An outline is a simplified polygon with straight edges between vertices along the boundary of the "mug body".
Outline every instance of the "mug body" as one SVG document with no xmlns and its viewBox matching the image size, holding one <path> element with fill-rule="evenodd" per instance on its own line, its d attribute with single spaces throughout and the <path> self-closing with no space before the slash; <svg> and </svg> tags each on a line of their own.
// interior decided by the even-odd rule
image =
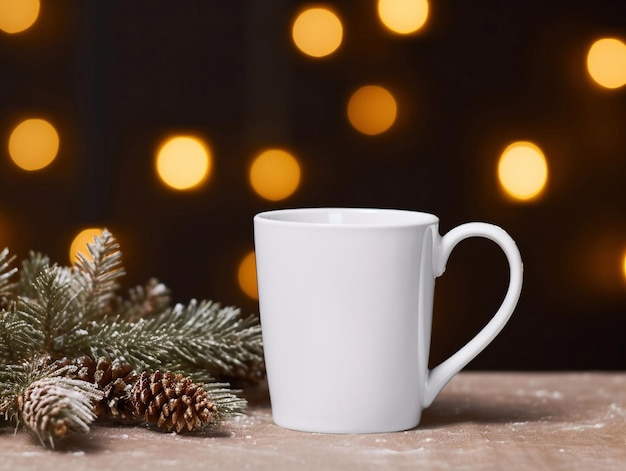
<svg viewBox="0 0 626 471">
<path fill-rule="evenodd" d="M 332 433 L 372 433 L 405 430 L 416 426 L 420 420 L 429 353 L 434 283 L 433 255 L 438 238 L 438 219 L 431 214 L 398 210 L 333 208 L 317 208 L 271 211 L 255 215 L 254 230 L 261 323 L 273 419 L 277 425 L 296 430 Z"/>
</svg>

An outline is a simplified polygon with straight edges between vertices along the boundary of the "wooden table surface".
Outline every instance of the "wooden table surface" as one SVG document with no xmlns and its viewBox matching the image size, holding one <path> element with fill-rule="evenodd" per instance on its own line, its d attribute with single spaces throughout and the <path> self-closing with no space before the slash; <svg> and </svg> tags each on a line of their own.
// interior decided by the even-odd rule
<svg viewBox="0 0 626 471">
<path fill-rule="evenodd" d="M 143 426 L 114 426 L 94 425 L 89 434 L 67 442 L 55 451 L 44 449 L 26 432 L 0 428 L 0 469 L 154 470 L 167 469 L 176 471 L 196 469 L 311 470 L 332 469 L 358 471 L 374 469 L 445 470 L 608 470 L 626 469 L 626 373 L 487 373 L 465 372 L 456 376 L 424 414 L 421 425 L 407 432 L 364 435 L 331 435 L 296 432 L 279 428 L 273 424 L 266 392 L 262 390 L 247 392 L 252 401 L 248 415 L 223 425 L 219 430 L 193 435 L 178 435 L 154 431 Z"/>
</svg>

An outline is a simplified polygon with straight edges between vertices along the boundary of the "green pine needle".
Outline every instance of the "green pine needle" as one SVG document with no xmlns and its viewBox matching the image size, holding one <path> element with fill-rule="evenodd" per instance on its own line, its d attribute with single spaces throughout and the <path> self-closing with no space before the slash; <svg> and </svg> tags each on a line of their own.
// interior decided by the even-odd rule
<svg viewBox="0 0 626 471">
<path fill-rule="evenodd" d="M 0 298 L 11 298 L 14 294 L 16 286 L 16 283 L 11 281 L 11 279 L 18 269 L 12 266 L 16 256 L 9 256 L 9 251 L 6 247 L 0 254 Z"/>
</svg>

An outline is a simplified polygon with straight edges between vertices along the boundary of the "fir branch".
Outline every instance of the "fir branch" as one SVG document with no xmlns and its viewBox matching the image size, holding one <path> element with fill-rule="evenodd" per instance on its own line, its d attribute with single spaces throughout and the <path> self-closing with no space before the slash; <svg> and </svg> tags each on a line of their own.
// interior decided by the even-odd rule
<svg viewBox="0 0 626 471">
<path fill-rule="evenodd" d="M 213 381 L 203 382 L 202 381 L 204 389 L 208 394 L 215 405 L 217 409 L 217 416 L 215 419 L 215 423 L 235 416 L 239 416 L 243 414 L 247 406 L 247 401 L 239 396 L 225 383 L 218 383 Z"/>
<path fill-rule="evenodd" d="M 151 278 L 144 286 L 138 286 L 129 290 L 128 299 L 124 300 L 119 298 L 117 302 L 119 315 L 127 322 L 135 322 L 144 317 L 161 314 L 171 306 L 171 297 L 170 290 L 162 283 L 155 278 Z"/>
<path fill-rule="evenodd" d="M 21 268 L 19 272 L 20 278 L 19 280 L 18 291 L 21 296 L 27 298 L 36 299 L 37 293 L 34 287 L 34 281 L 44 269 L 50 267 L 50 259 L 46 256 L 37 252 L 31 251 L 29 254 L 29 258 L 23 260 L 21 264 Z"/>
<path fill-rule="evenodd" d="M 186 308 L 178 304 L 166 320 L 169 332 L 167 348 L 170 369 L 207 369 L 213 376 L 234 374 L 236 369 L 245 369 L 249 360 L 262 360 L 262 344 L 260 326 L 255 315 L 242 319 L 239 309 L 231 307 L 222 308 L 220 304 L 204 301 L 199 303 L 192 299 Z"/>
<path fill-rule="evenodd" d="M 9 310 L 4 310 L 0 311 L 0 361 L 4 365 L 15 363 L 27 358 L 33 350 L 31 332 L 33 327 L 17 316 L 16 307 L 14 303 Z"/>
<path fill-rule="evenodd" d="M 85 320 L 99 319 L 108 314 L 111 302 L 115 300 L 115 292 L 119 288 L 118 279 L 125 274 L 121 260 L 121 252 L 118 242 L 110 232 L 105 229 L 101 236 L 96 236 L 93 243 L 87 244 L 91 258 L 79 252 L 75 266 L 76 291 L 79 295 L 82 315 Z"/>
<path fill-rule="evenodd" d="M 90 354 L 94 359 L 103 356 L 111 358 L 123 358 L 132 364 L 138 370 L 156 370 L 161 363 L 161 358 L 165 357 L 167 351 L 164 347 L 166 340 L 167 333 L 163 331 L 154 331 L 144 328 L 146 324 L 145 318 L 135 323 L 127 323 L 121 316 L 117 316 L 114 320 L 101 324 L 94 322 L 89 327 Z"/>
<path fill-rule="evenodd" d="M 210 376 L 224 376 L 238 369 L 246 369 L 249 362 L 262 359 L 262 344 L 260 326 L 256 317 L 252 316 L 244 319 L 240 316 L 240 310 L 232 307 L 222 308 L 219 304 L 208 301 L 199 302 L 192 300 L 186 308 L 180 304 L 159 314 L 141 319 L 135 323 L 126 323 L 119 317 L 112 323 L 105 325 L 93 325 L 91 342 L 92 346 L 91 356 L 122 356 L 135 365 L 139 369 L 155 370 L 160 369 L 192 372 L 206 370 Z"/>
<path fill-rule="evenodd" d="M 16 295 L 16 291 L 18 284 L 14 282 L 10 280 L 18 271 L 17 267 L 13 266 L 16 257 L 14 255 L 10 256 L 8 248 L 4 248 L 0 254 L 0 299 L 2 300 L 2 304 L 7 305 Z"/>
<path fill-rule="evenodd" d="M 63 350 L 65 337 L 77 327 L 74 319 L 66 313 L 73 311 L 70 307 L 76 296 L 72 288 L 72 283 L 67 271 L 54 266 L 50 267 L 45 267 L 33 281 L 33 291 L 35 295 L 34 299 L 19 296 L 16 303 L 16 313 L 18 318 L 29 327 L 20 336 L 22 343 L 26 346 L 25 353 L 45 352 L 54 355 Z"/>
</svg>

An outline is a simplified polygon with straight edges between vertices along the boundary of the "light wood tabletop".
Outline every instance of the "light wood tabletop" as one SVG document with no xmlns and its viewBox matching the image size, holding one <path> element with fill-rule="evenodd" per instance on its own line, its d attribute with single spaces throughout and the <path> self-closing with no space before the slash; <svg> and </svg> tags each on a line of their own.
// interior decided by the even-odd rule
<svg viewBox="0 0 626 471">
<path fill-rule="evenodd" d="M 246 392 L 251 402 L 247 415 L 223 424 L 219 429 L 191 435 L 158 432 L 141 425 L 129 426 L 93 425 L 90 433 L 67 441 L 53 451 L 42 448 L 34 437 L 22 430 L 0 429 L 1 456 L 0 469 L 153 470 L 229 469 L 308 470 L 334 469 L 357 470 L 383 469 L 458 470 L 613 470 L 626 469 L 626 373 L 537 373 L 463 372 L 453 379 L 423 416 L 421 424 L 417 428 L 404 432 L 364 435 L 334 435 L 297 432 L 280 428 L 273 424 L 266 390 L 262 388 Z"/>
</svg>

